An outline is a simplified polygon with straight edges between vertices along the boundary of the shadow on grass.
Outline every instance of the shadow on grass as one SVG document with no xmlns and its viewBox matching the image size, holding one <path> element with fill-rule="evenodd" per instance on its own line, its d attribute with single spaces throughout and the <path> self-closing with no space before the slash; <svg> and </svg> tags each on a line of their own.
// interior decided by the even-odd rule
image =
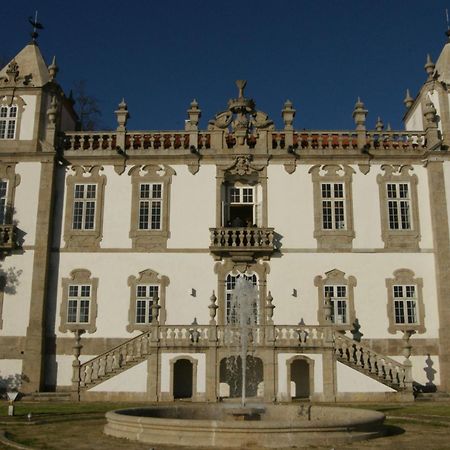
<svg viewBox="0 0 450 450">
<path fill-rule="evenodd" d="M 400 435 L 405 433 L 405 431 L 403 428 L 393 425 L 383 425 L 384 437 L 390 437 Z"/>
</svg>

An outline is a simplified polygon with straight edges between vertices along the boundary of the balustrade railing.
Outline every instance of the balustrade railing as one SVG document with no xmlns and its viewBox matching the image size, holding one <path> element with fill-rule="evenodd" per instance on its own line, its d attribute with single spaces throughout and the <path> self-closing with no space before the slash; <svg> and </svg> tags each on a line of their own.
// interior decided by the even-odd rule
<svg viewBox="0 0 450 450">
<path fill-rule="evenodd" d="M 96 132 L 65 132 L 62 138 L 62 143 L 63 149 L 67 151 L 100 150 L 114 150 L 116 147 L 116 134 L 111 132 L 104 131 L 100 131 Z"/>
<path fill-rule="evenodd" d="M 227 130 L 219 131 L 209 131 L 189 132 L 183 130 L 179 131 L 134 131 L 126 132 L 121 135 L 125 143 L 125 150 L 190 150 L 192 145 L 198 150 L 210 149 L 213 141 L 213 135 L 215 132 L 214 145 L 222 145 L 228 149 L 234 149 L 238 144 L 238 138 L 235 133 Z M 293 131 L 283 131 L 269 131 L 262 141 L 258 132 L 251 132 L 244 137 L 245 145 L 252 149 L 262 145 L 268 149 L 279 150 L 287 149 L 289 142 L 295 150 L 347 150 L 358 149 L 358 135 L 357 131 L 313 130 Z M 381 149 L 392 150 L 421 149 L 426 148 L 426 133 L 422 131 L 366 131 L 364 140 L 366 149 Z M 115 150 L 119 133 L 115 131 L 85 131 L 81 132 L 65 132 L 62 136 L 62 146 L 64 150 L 72 151 L 95 150 Z"/>
<path fill-rule="evenodd" d="M 274 250 L 274 228 L 248 227 L 221 227 L 219 228 L 210 228 L 210 249 L 253 249 L 257 248 Z"/>
<path fill-rule="evenodd" d="M 411 368 L 376 352 L 371 348 L 337 333 L 335 335 L 335 350 L 337 358 L 343 362 L 376 377 L 380 381 L 395 389 L 404 390 L 412 390 L 412 381 Z"/>
<path fill-rule="evenodd" d="M 425 132 L 391 131 L 376 131 L 378 132 L 369 131 L 367 134 L 367 149 L 384 149 L 388 150 L 397 149 L 422 149 L 426 148 L 426 139 Z"/>
</svg>

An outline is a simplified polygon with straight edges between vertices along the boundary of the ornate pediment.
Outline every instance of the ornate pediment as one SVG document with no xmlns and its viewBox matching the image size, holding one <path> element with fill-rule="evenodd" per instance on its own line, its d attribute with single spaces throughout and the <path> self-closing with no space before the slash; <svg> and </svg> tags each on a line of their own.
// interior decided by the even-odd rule
<svg viewBox="0 0 450 450">
<path fill-rule="evenodd" d="M 27 85 L 31 82 L 32 78 L 32 74 L 21 76 L 20 74 L 19 65 L 14 58 L 8 65 L 6 71 L 6 75 L 0 79 L 1 85 L 5 87 L 14 87 L 20 85 Z"/>
<path fill-rule="evenodd" d="M 224 170 L 233 175 L 237 175 L 241 176 L 248 175 L 252 174 L 252 173 L 261 171 L 263 168 L 267 166 L 267 162 L 257 164 L 253 162 L 253 157 L 250 155 L 239 155 L 235 157 L 233 162 L 230 166 L 224 167 Z"/>
</svg>

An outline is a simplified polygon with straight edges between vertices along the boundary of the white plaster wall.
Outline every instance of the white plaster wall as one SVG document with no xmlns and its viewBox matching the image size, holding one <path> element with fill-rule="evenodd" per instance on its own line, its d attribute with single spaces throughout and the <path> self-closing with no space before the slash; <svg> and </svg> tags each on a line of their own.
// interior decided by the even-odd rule
<svg viewBox="0 0 450 450">
<path fill-rule="evenodd" d="M 19 388 L 20 379 L 22 372 L 22 360 L 16 359 L 0 359 L 0 387 L 13 388 Z"/>
<path fill-rule="evenodd" d="M 120 177 L 114 170 L 113 166 L 104 166 L 103 174 L 107 177 L 107 182 L 105 186 L 104 201 L 103 232 L 103 237 L 101 244 L 101 248 L 131 248 L 131 241 L 129 237 L 131 215 L 131 197 L 132 193 L 131 184 L 131 179 L 126 170 Z"/>
<path fill-rule="evenodd" d="M 298 165 L 296 171 L 290 175 L 285 171 L 283 166 L 277 165 L 269 165 L 267 172 L 268 174 L 268 226 L 274 227 L 276 233 L 281 235 L 282 248 L 317 248 L 317 243 L 313 236 L 314 228 L 313 185 L 311 176 L 308 172 L 311 166 Z"/>
<path fill-rule="evenodd" d="M 168 241 L 168 248 L 197 248 L 208 249 L 210 239 L 209 227 L 216 227 L 215 219 L 216 209 L 216 167 L 212 165 L 203 165 L 198 172 L 194 175 L 189 172 L 187 166 L 172 166 L 176 173 L 172 178 L 170 205 L 170 238 Z"/>
<path fill-rule="evenodd" d="M 121 337 L 128 338 L 132 336 L 126 329 L 128 322 L 128 315 L 130 300 L 130 288 L 127 281 L 130 274 L 138 277 L 140 272 L 146 269 L 151 269 L 169 278 L 170 283 L 166 290 L 167 324 L 190 324 L 196 316 L 199 324 L 206 324 L 209 320 L 209 298 L 213 290 L 217 288 L 217 277 L 214 273 L 212 259 L 209 254 L 163 253 L 60 253 L 59 272 L 57 281 L 56 320 L 55 326 L 57 335 L 65 335 L 58 331 L 60 323 L 60 311 L 62 295 L 61 279 L 68 276 L 73 269 L 84 268 L 91 271 L 92 276 L 99 279 L 97 296 L 98 304 L 97 330 L 95 334 L 89 336 L 102 337 Z M 191 297 L 190 292 L 193 287 L 196 291 L 196 297 Z"/>
<path fill-rule="evenodd" d="M 353 210 L 355 237 L 353 244 L 353 248 L 383 248 L 384 244 L 381 238 L 381 226 L 380 207 L 379 186 L 376 179 L 377 175 L 381 172 L 379 166 L 372 166 L 370 171 L 365 175 L 361 173 L 357 166 L 352 166 L 356 173 L 352 177 Z"/>
<path fill-rule="evenodd" d="M 21 162 L 16 165 L 16 174 L 20 175 L 20 183 L 15 190 L 14 207 L 14 219 L 17 223 L 18 228 L 24 232 L 24 245 L 34 245 L 37 219 L 38 198 L 39 192 L 41 167 L 39 162 Z"/>
<path fill-rule="evenodd" d="M 314 393 L 323 393 L 323 368 L 322 355 L 318 354 L 300 353 L 297 354 L 293 353 L 278 353 L 278 386 L 277 397 L 282 398 L 287 395 L 287 366 L 286 361 L 295 356 L 300 355 L 305 356 L 313 360 L 314 360 Z"/>
<path fill-rule="evenodd" d="M 414 111 L 413 111 L 408 119 L 405 123 L 405 129 L 408 131 L 417 131 L 424 130 L 423 119 L 423 114 L 422 107 L 420 102 L 418 102 L 415 106 Z"/>
<path fill-rule="evenodd" d="M 393 277 L 393 271 L 403 267 L 415 271 L 415 276 L 423 279 L 423 295 L 425 306 L 425 323 L 427 330 L 421 337 L 438 338 L 438 316 L 435 283 L 434 256 L 430 253 L 417 254 L 405 253 L 338 253 L 334 254 L 310 253 L 291 253 L 279 258 L 273 258 L 270 263 L 271 271 L 268 277 L 267 289 L 271 291 L 274 298 L 274 322 L 281 324 L 297 324 L 302 317 L 307 324 L 317 324 L 318 298 L 318 288 L 314 286 L 314 279 L 318 274 L 325 278 L 325 273 L 335 268 L 345 272 L 346 276 L 353 275 L 357 280 L 357 285 L 354 289 L 356 315 L 359 319 L 365 338 L 394 337 L 386 331 L 388 327 L 387 304 L 387 291 L 384 279 Z M 292 297 L 294 287 L 298 292 L 298 297 Z"/>
<path fill-rule="evenodd" d="M 20 133 L 19 140 L 33 140 L 33 135 L 35 123 L 36 103 L 36 95 L 23 95 L 20 97 L 24 100 L 25 105 L 24 109 L 22 113 L 20 127 Z"/>
<path fill-rule="evenodd" d="M 100 392 L 141 392 L 143 393 L 147 391 L 147 361 L 143 361 L 129 369 L 124 371 L 89 390 L 89 391 Z"/>
<path fill-rule="evenodd" d="M 337 377 L 337 389 L 338 393 L 353 392 L 395 392 L 394 390 L 353 369 L 337 361 L 337 369 L 336 373 Z"/>
<path fill-rule="evenodd" d="M 32 271 L 34 251 L 27 250 L 21 255 L 9 255 L 1 264 L 1 271 L 6 273 L 7 283 L 4 295 L 2 316 L 3 322 L 3 326 L 0 330 L 0 336 L 25 336 L 27 327 L 29 322 L 29 313 L 31 297 Z"/>
<path fill-rule="evenodd" d="M 198 394 L 206 392 L 206 355 L 202 353 L 161 353 L 161 392 L 170 392 L 170 360 L 183 356 L 187 356 L 197 360 L 197 379 L 196 390 Z"/>
<path fill-rule="evenodd" d="M 423 355 L 417 356 L 413 355 L 409 358 L 412 363 L 412 377 L 414 381 L 419 383 L 422 385 L 426 385 L 430 382 L 435 385 L 440 385 L 440 370 L 439 355 Z M 389 357 L 401 363 L 405 360 L 404 356 L 397 355 Z M 413 346 L 412 353 L 414 353 L 414 335 L 411 340 Z"/>
<path fill-rule="evenodd" d="M 428 181 L 428 174 L 427 169 L 422 166 L 414 165 L 414 170 L 410 173 L 418 175 L 418 182 L 417 186 L 418 196 L 419 220 L 420 225 L 421 239 L 419 243 L 420 248 L 425 249 L 429 249 L 433 248 L 433 237 L 431 220 L 430 199 L 430 195 Z"/>
</svg>

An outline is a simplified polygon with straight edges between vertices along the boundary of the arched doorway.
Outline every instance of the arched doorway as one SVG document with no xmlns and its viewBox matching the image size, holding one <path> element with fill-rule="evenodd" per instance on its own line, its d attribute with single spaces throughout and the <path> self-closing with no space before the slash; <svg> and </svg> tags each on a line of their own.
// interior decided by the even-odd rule
<svg viewBox="0 0 450 450">
<path fill-rule="evenodd" d="M 309 399 L 314 390 L 314 361 L 309 358 L 302 356 L 296 356 L 287 361 L 288 371 L 287 388 L 288 398 L 301 399 Z"/>
<path fill-rule="evenodd" d="M 173 399 L 183 399 L 192 398 L 193 394 L 193 365 L 191 361 L 187 359 L 178 359 L 173 365 Z"/>
<path fill-rule="evenodd" d="M 223 358 L 220 362 L 220 383 L 226 383 L 229 387 L 229 398 L 236 398 L 241 397 L 242 391 L 242 360 L 240 356 L 229 356 L 231 357 Z M 254 397 L 258 396 L 258 387 L 263 380 L 263 363 L 261 359 L 247 354 L 246 387 L 246 397 Z"/>
</svg>

